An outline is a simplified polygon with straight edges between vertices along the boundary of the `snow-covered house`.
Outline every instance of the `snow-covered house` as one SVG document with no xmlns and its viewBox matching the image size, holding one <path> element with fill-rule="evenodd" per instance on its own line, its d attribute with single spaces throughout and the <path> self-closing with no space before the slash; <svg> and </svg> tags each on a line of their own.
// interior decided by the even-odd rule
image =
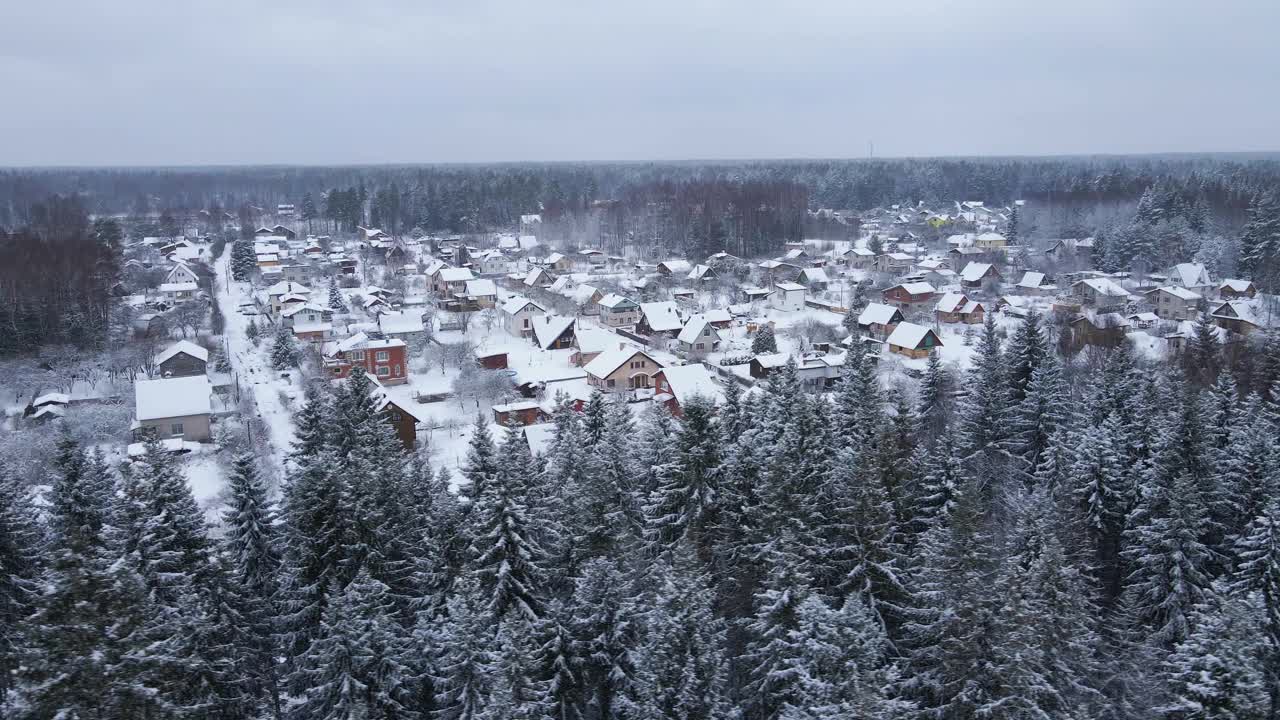
<svg viewBox="0 0 1280 720">
<path fill-rule="evenodd" d="M 1131 299 L 1130 294 L 1111 279 L 1100 277 L 1082 279 L 1072 284 L 1071 289 L 1073 295 L 1081 300 L 1081 302 L 1099 309 L 1113 308 L 1122 306 Z"/>
<path fill-rule="evenodd" d="M 655 392 L 654 401 L 664 403 L 673 416 L 679 417 L 683 416 L 683 406 L 696 397 L 701 397 L 716 406 L 724 401 L 724 393 L 712 377 L 706 365 L 699 363 L 691 363 L 683 366 L 671 366 L 660 369 L 653 375 Z"/>
<path fill-rule="evenodd" d="M 652 377 L 655 372 L 665 366 L 642 350 L 629 346 L 625 346 L 607 350 L 601 353 L 584 366 L 588 381 L 594 387 L 604 392 L 618 392 L 652 387 Z"/>
<path fill-rule="evenodd" d="M 830 281 L 824 269 L 816 267 L 803 268 L 796 279 L 796 283 L 805 286 L 809 290 L 815 292 L 821 292 L 826 290 Z"/>
<path fill-rule="evenodd" d="M 940 299 L 935 307 L 935 317 L 939 323 L 950 323 L 981 324 L 984 319 L 984 309 L 981 303 L 972 300 L 962 293 L 946 293 Z"/>
<path fill-rule="evenodd" d="M 960 273 L 961 282 L 965 287 L 974 288 L 982 287 L 985 283 L 999 280 L 1001 275 L 994 265 L 989 263 L 969 262 Z"/>
<path fill-rule="evenodd" d="M 499 314 L 503 328 L 510 334 L 519 337 L 529 337 L 532 333 L 532 321 L 535 316 L 546 314 L 546 309 L 529 299 L 522 297 L 512 297 L 502 304 L 499 309 Z"/>
<path fill-rule="evenodd" d="M 1169 271 L 1168 275 L 1172 283 L 1202 295 L 1214 290 L 1214 285 L 1205 266 L 1200 263 L 1181 263 L 1176 265 Z"/>
<path fill-rule="evenodd" d="M 905 311 L 916 309 L 922 309 L 935 303 L 937 292 L 936 288 L 927 282 L 910 282 L 895 285 L 882 291 L 882 297 L 886 304 L 892 304 Z"/>
<path fill-rule="evenodd" d="M 163 378 L 170 377 L 186 377 L 206 374 L 209 353 L 207 349 L 186 340 L 182 340 L 173 344 L 155 356 L 154 361 L 159 376 Z"/>
<path fill-rule="evenodd" d="M 1197 314 L 1197 305 L 1202 299 L 1201 295 L 1183 287 L 1171 285 L 1157 288 L 1146 293 L 1146 298 L 1152 305 L 1157 316 L 1163 319 L 1180 321 L 1194 319 Z"/>
<path fill-rule="evenodd" d="M 526 275 L 522 282 L 524 286 L 528 288 L 543 289 L 549 288 L 556 280 L 556 276 L 545 269 L 540 267 L 533 267 Z"/>
<path fill-rule="evenodd" d="M 792 282 L 774 283 L 774 291 L 769 297 L 769 302 L 774 308 L 784 311 L 798 311 L 803 310 L 806 290 L 805 286 Z"/>
<path fill-rule="evenodd" d="M 576 321 L 574 317 L 546 314 L 533 317 L 532 328 L 532 338 L 535 344 L 543 350 L 554 350 L 571 348 L 574 342 Z"/>
<path fill-rule="evenodd" d="M 211 434 L 212 388 L 206 374 L 150 380 L 139 380 L 135 382 L 135 419 L 132 427 L 138 440 L 149 436 L 159 439 L 177 438 L 183 440 L 199 442 L 209 441 Z"/>
<path fill-rule="evenodd" d="M 406 341 L 396 338 L 372 339 L 362 332 L 343 340 L 325 344 L 322 348 L 323 364 L 335 379 L 345 378 L 356 368 L 362 369 L 385 385 L 406 383 L 408 379 L 407 348 Z"/>
<path fill-rule="evenodd" d="M 685 260 L 668 260 L 657 263 L 657 272 L 661 275 L 673 277 L 687 277 L 692 268 L 691 263 Z"/>
<path fill-rule="evenodd" d="M 641 318 L 636 328 L 642 333 L 648 335 L 664 335 L 673 336 L 678 333 L 683 326 L 682 318 L 677 304 L 672 301 L 660 301 L 662 302 L 640 303 Z"/>
<path fill-rule="evenodd" d="M 688 358 L 700 358 L 719 349 L 721 339 L 718 331 L 703 314 L 691 316 L 677 336 L 680 351 Z"/>
<path fill-rule="evenodd" d="M 931 350 L 944 345 L 934 331 L 927 327 L 907 322 L 899 323 L 886 340 L 890 352 L 913 358 L 927 357 Z"/>
<path fill-rule="evenodd" d="M 638 304 L 626 297 L 615 293 L 610 293 L 599 300 L 601 322 L 611 327 L 618 327 L 636 325 L 640 319 L 640 309 Z"/>
<path fill-rule="evenodd" d="M 1219 284 L 1218 289 L 1219 296 L 1222 300 L 1245 299 L 1251 299 L 1255 297 L 1257 292 L 1256 288 L 1253 282 L 1243 279 L 1225 279 Z"/>
<path fill-rule="evenodd" d="M 715 270 L 708 265 L 698 264 L 693 267 L 686 277 L 690 280 L 696 283 L 700 283 L 713 280 L 717 277 Z"/>
<path fill-rule="evenodd" d="M 378 316 L 377 323 L 380 332 L 384 337 L 398 338 L 407 342 L 415 342 L 426 338 L 426 327 L 422 315 L 418 313 L 401 311 L 385 313 Z"/>
<path fill-rule="evenodd" d="M 869 303 L 859 315 L 857 322 L 860 329 L 869 335 L 876 338 L 885 338 L 900 323 L 905 320 L 903 314 L 899 308 L 891 305 L 876 303 Z"/>
</svg>

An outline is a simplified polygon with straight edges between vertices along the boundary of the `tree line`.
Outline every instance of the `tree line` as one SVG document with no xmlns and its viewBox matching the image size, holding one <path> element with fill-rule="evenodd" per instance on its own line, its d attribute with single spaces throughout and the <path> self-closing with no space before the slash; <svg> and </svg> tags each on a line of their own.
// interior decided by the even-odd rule
<svg viewBox="0 0 1280 720">
<path fill-rule="evenodd" d="M 1280 337 L 1273 337 L 1248 386 L 1237 386 L 1209 332 L 1191 338 L 1187 362 L 1159 373 L 1121 347 L 1107 353 L 1093 374 L 1066 367 L 1034 315 L 1007 338 L 988 321 L 971 368 L 955 378 L 934 354 L 916 395 L 884 390 L 872 364 L 851 355 L 836 390 L 827 396 L 806 393 L 792 364 L 749 393 L 730 383 L 721 405 L 690 399 L 678 419 L 653 403 L 637 419 L 627 405 L 594 394 L 581 413 L 562 403 L 548 447 L 535 456 L 516 426 L 493 436 L 479 417 L 459 478 L 400 448 L 363 375 L 306 393 L 279 503 L 272 502 L 249 455 L 237 460 L 221 536 L 214 540 L 172 459 L 153 446 L 140 461 L 114 468 L 67 439 L 50 474 L 44 513 L 12 482 L 0 507 L 0 628 L 0 666 L 6 717 L 391 718 L 745 718 L 751 720 L 838 718 L 1275 718 L 1280 697 L 1280 384 Z"/>
</svg>

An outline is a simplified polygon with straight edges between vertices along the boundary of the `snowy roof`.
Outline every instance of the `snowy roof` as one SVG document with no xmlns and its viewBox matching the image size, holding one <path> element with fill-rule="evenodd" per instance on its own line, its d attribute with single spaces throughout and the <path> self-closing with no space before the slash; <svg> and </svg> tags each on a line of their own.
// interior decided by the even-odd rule
<svg viewBox="0 0 1280 720">
<path fill-rule="evenodd" d="M 710 267 L 702 264 L 698 264 L 688 273 L 687 277 L 688 279 L 697 280 L 701 279 L 713 270 Z"/>
<path fill-rule="evenodd" d="M 1193 287 L 1202 286 L 1210 284 L 1206 268 L 1203 264 L 1195 263 L 1181 263 L 1173 267 L 1170 275 L 1184 287 Z"/>
<path fill-rule="evenodd" d="M 467 268 L 439 268 L 439 275 L 442 282 L 464 282 L 476 279 L 471 270 Z"/>
<path fill-rule="evenodd" d="M 717 404 L 723 401 L 724 395 L 719 385 L 713 379 L 708 370 L 707 366 L 701 363 L 694 363 L 682 366 L 674 366 L 663 368 L 660 372 L 666 380 L 677 402 L 683 405 L 694 396 L 701 396 Z"/>
<path fill-rule="evenodd" d="M 540 423 L 525 426 L 521 430 L 529 447 L 531 454 L 536 455 L 544 453 L 551 444 L 558 427 L 553 423 Z"/>
<path fill-rule="evenodd" d="M 553 264 L 565 259 L 565 257 L 562 253 L 558 252 L 554 252 L 547 256 L 545 261 L 548 263 Z"/>
<path fill-rule="evenodd" d="M 977 236 L 977 241 L 985 241 L 989 242 L 994 241 L 1001 242 L 1006 240 L 1005 236 L 995 232 L 986 232 Z"/>
<path fill-rule="evenodd" d="M 624 296 L 615 293 L 611 293 L 602 297 L 597 303 L 603 307 L 610 308 L 632 305 L 636 304 Z"/>
<path fill-rule="evenodd" d="M 543 315 L 532 320 L 532 328 L 535 341 L 540 348 L 546 350 L 568 329 L 574 325 L 575 318 L 571 316 Z"/>
<path fill-rule="evenodd" d="M 527 400 L 523 401 L 519 401 L 503 404 L 492 405 L 493 411 L 500 413 L 505 413 L 536 409 L 540 407 L 540 403 L 535 400 Z"/>
<path fill-rule="evenodd" d="M 903 347 L 911 349 L 917 348 L 927 335 L 932 332 L 930 328 L 912 323 L 904 322 L 897 325 L 886 341 L 889 345 Z M 938 345 L 943 344 L 938 339 Z"/>
<path fill-rule="evenodd" d="M 702 314 L 709 322 L 716 323 L 727 323 L 731 321 L 732 316 L 729 310 L 724 308 L 715 308 L 704 311 Z"/>
<path fill-rule="evenodd" d="M 1262 309 L 1257 301 L 1232 300 L 1224 302 L 1212 311 L 1212 316 L 1229 319 L 1239 319 L 1259 327 L 1263 327 L 1267 324 L 1263 318 Z"/>
<path fill-rule="evenodd" d="M 1016 286 L 1025 289 L 1037 289 L 1043 286 L 1045 275 L 1046 274 L 1042 272 L 1026 271 L 1021 279 Z"/>
<path fill-rule="evenodd" d="M 509 315 L 514 315 L 531 305 L 539 311 L 545 312 L 544 308 L 535 302 L 526 298 L 519 296 L 515 296 L 507 300 L 501 307 L 502 312 Z"/>
<path fill-rule="evenodd" d="M 467 297 L 483 297 L 494 296 L 497 292 L 496 285 L 492 279 L 475 279 L 466 281 L 464 292 Z"/>
<path fill-rule="evenodd" d="M 935 307 L 935 310 L 945 313 L 953 313 L 962 310 L 967 300 L 966 296 L 962 293 L 945 293 Z"/>
<path fill-rule="evenodd" d="M 801 271 L 801 275 L 806 278 L 809 282 L 828 283 L 829 281 L 824 269 L 820 268 L 807 268 Z"/>
<path fill-rule="evenodd" d="M 1162 286 L 1151 292 L 1164 292 L 1174 296 L 1182 300 L 1191 302 L 1198 301 L 1202 296 L 1183 287 L 1173 286 Z"/>
<path fill-rule="evenodd" d="M 192 292 L 198 290 L 198 284 L 194 282 L 177 282 L 175 283 L 163 283 L 159 285 L 159 292 L 167 293 Z"/>
<path fill-rule="evenodd" d="M 796 283 L 788 282 L 775 283 L 775 288 L 785 292 L 804 291 L 805 287 Z"/>
<path fill-rule="evenodd" d="M 664 268 L 669 272 L 673 274 L 682 273 L 688 273 L 692 268 L 690 263 L 685 260 L 669 260 L 658 263 L 659 268 Z"/>
<path fill-rule="evenodd" d="M 170 359 L 180 353 L 184 353 L 203 362 L 207 362 L 208 358 L 208 350 L 205 348 L 185 340 L 182 340 L 170 346 L 166 349 L 155 356 L 154 362 L 158 365 Z"/>
<path fill-rule="evenodd" d="M 600 353 L 612 347 L 617 347 L 621 339 L 619 336 L 600 328 L 582 327 L 575 332 L 575 343 L 582 353 Z"/>
<path fill-rule="evenodd" d="M 773 289 L 754 287 L 748 287 L 742 291 L 749 297 L 765 297 L 773 293 Z"/>
<path fill-rule="evenodd" d="M 535 235 L 520 235 L 517 241 L 520 249 L 525 250 L 531 249 L 540 245 Z"/>
<path fill-rule="evenodd" d="M 541 268 L 536 268 L 536 267 L 529 270 L 523 280 L 523 284 L 527 286 L 535 286 L 541 276 L 546 275 L 552 277 L 550 273 Z"/>
<path fill-rule="evenodd" d="M 789 361 L 789 356 L 785 353 L 773 353 L 769 354 L 763 354 L 755 356 L 754 360 L 764 368 L 772 368 L 784 366 Z"/>
<path fill-rule="evenodd" d="M 328 314 L 333 313 L 331 309 L 307 302 L 290 304 L 288 307 L 282 309 L 280 313 L 281 317 L 291 317 L 304 311 L 318 312 L 324 314 Z"/>
<path fill-rule="evenodd" d="M 641 303 L 640 308 L 649 327 L 656 332 L 662 332 L 679 330 L 683 325 L 677 305 L 672 301 L 664 301 L 660 302 Z"/>
<path fill-rule="evenodd" d="M 889 305 L 878 303 L 869 303 L 860 314 L 857 321 L 861 325 L 876 324 L 883 325 L 891 323 L 895 315 L 901 316 L 898 309 Z"/>
<path fill-rule="evenodd" d="M 623 347 L 604 351 L 590 362 L 583 368 L 588 374 L 600 378 L 605 378 L 616 370 L 636 354 L 641 354 L 654 363 L 657 368 L 662 368 L 664 364 L 655 360 L 645 352 L 634 347 Z"/>
<path fill-rule="evenodd" d="M 900 285 L 905 291 L 912 295 L 929 294 L 937 292 L 934 286 L 927 282 L 913 282 Z"/>
<path fill-rule="evenodd" d="M 1219 286 L 1219 289 L 1225 289 L 1241 293 L 1246 292 L 1254 285 L 1251 281 L 1243 279 L 1224 279 Z"/>
<path fill-rule="evenodd" d="M 985 263 L 969 262 L 961 272 L 961 277 L 963 281 L 972 283 L 980 281 L 992 268 L 991 263 Z"/>
<path fill-rule="evenodd" d="M 701 313 L 690 318 L 681 330 L 676 339 L 682 343 L 693 344 L 699 337 L 705 328 L 710 327 L 710 321 Z M 713 328 L 711 337 L 720 340 Z"/>
<path fill-rule="evenodd" d="M 1074 286 L 1083 284 L 1098 293 L 1105 296 L 1124 297 L 1128 297 L 1129 293 L 1113 281 L 1106 278 L 1088 278 L 1075 282 Z"/>
<path fill-rule="evenodd" d="M 384 313 L 378 317 L 378 327 L 385 334 L 416 333 L 424 332 L 425 328 L 422 316 L 401 312 Z"/>
<path fill-rule="evenodd" d="M 211 407 L 211 386 L 207 377 L 203 375 L 186 377 L 149 380 L 140 380 L 135 383 L 136 418 L 140 421 L 196 415 L 209 414 Z"/>
<path fill-rule="evenodd" d="M 54 403 L 64 405 L 69 404 L 70 400 L 69 396 L 64 393 L 54 392 L 52 393 L 47 393 L 36 398 L 32 403 L 32 407 L 39 407 L 46 404 Z"/>
<path fill-rule="evenodd" d="M 295 294 L 305 295 L 310 294 L 311 290 L 307 287 L 301 284 L 291 281 L 285 280 L 272 285 L 266 291 L 269 296 Z"/>
</svg>

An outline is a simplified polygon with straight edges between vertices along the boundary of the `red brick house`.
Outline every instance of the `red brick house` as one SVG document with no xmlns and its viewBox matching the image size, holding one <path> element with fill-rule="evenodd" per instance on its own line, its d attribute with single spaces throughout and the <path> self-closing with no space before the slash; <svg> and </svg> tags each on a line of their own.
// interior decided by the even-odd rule
<svg viewBox="0 0 1280 720">
<path fill-rule="evenodd" d="M 325 366 L 338 379 L 347 377 L 353 368 L 360 368 L 383 384 L 387 385 L 402 384 L 408 380 L 407 345 L 402 339 L 371 339 L 364 333 L 358 333 L 345 340 L 325 345 L 322 352 Z"/>
</svg>

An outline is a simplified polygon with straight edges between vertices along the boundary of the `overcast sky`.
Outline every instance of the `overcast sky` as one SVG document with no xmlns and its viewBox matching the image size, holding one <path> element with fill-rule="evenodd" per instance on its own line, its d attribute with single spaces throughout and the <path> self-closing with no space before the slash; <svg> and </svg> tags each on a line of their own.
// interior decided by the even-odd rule
<svg viewBox="0 0 1280 720">
<path fill-rule="evenodd" d="M 297 0 L 0 0 L 0 165 L 347 163 L 718 158 L 865 157 L 872 142 L 877 156 L 1280 150 L 1280 0 L 972 0 L 679 1 Z"/>
</svg>

